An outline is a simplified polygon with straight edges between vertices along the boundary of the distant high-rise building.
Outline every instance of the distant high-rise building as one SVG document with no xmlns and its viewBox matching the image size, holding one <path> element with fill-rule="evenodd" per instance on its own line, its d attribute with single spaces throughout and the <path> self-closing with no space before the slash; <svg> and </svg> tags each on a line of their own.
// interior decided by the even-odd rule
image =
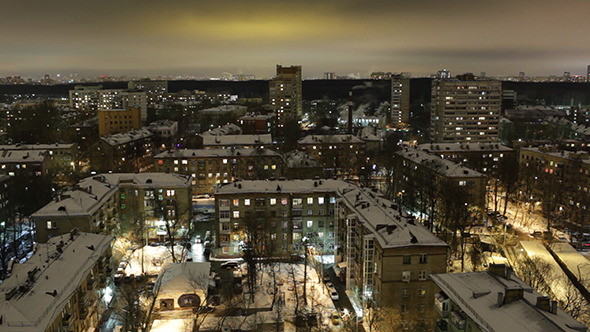
<svg viewBox="0 0 590 332">
<path fill-rule="evenodd" d="M 590 65 L 588 65 L 587 68 L 587 82 L 590 82 Z"/>
<path fill-rule="evenodd" d="M 324 75 L 324 79 L 327 80 L 332 80 L 336 78 L 336 76 L 335 72 L 325 72 Z"/>
<path fill-rule="evenodd" d="M 434 80 L 432 84 L 431 129 L 431 141 L 443 143 L 456 142 L 497 142 L 499 137 L 499 121 L 502 95 L 501 82 L 489 80 L 470 81 L 460 80 Z"/>
<path fill-rule="evenodd" d="M 443 70 L 439 70 L 437 74 L 437 78 L 442 79 L 450 79 L 451 77 L 451 72 L 445 69 L 441 69 Z"/>
<path fill-rule="evenodd" d="M 521 72 L 523 71 L 519 72 L 519 80 L 524 81 L 525 79 L 525 72 Z"/>
<path fill-rule="evenodd" d="M 486 72 L 483 72 L 483 70 L 480 74 L 480 78 L 485 78 L 486 76 Z"/>
<path fill-rule="evenodd" d="M 570 81 L 571 79 L 571 73 L 567 71 L 565 71 L 563 76 L 563 80 L 566 81 Z"/>
<path fill-rule="evenodd" d="M 392 74 L 391 93 L 391 122 L 393 125 L 408 124 L 410 117 L 409 105 L 410 101 L 410 75 L 402 73 L 402 74 Z"/>
<path fill-rule="evenodd" d="M 277 65 L 276 70 L 276 77 L 269 82 L 269 97 L 271 108 L 277 115 L 279 126 L 283 126 L 288 119 L 295 119 L 300 120 L 302 113 L 302 78 L 301 74 L 302 68 L 301 66 L 296 66 L 284 67 L 280 65 Z"/>
</svg>

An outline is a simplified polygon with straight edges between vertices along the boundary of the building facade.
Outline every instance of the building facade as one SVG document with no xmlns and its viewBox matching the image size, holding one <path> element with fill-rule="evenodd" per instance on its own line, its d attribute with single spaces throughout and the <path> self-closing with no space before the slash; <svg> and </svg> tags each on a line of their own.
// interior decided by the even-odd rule
<svg viewBox="0 0 590 332">
<path fill-rule="evenodd" d="M 279 126 L 283 126 L 287 120 L 292 119 L 300 120 L 302 116 L 302 66 L 296 66 L 284 67 L 278 64 L 276 67 L 276 77 L 270 80 L 269 85 L 269 101 L 271 108 L 277 115 Z"/>
<path fill-rule="evenodd" d="M 283 160 L 277 152 L 267 149 L 187 149 L 183 150 L 171 150 L 155 155 L 155 161 L 154 170 L 160 172 L 184 174 L 192 177 L 193 195 L 208 194 L 214 194 L 216 184 L 233 182 L 237 179 L 250 180 L 277 179 L 283 175 Z"/>
<path fill-rule="evenodd" d="M 123 109 L 102 109 L 98 110 L 99 137 L 101 137 L 141 128 L 140 108 L 131 107 Z"/>
<path fill-rule="evenodd" d="M 67 191 L 37 211 L 31 216 L 36 226 L 36 241 L 44 242 L 53 237 L 66 233 L 75 228 L 81 231 L 95 233 L 120 234 L 130 232 L 131 225 L 137 225 L 139 221 L 143 222 L 142 227 L 144 234 L 136 234 L 154 240 L 167 236 L 166 221 L 172 223 L 181 236 L 190 229 L 189 221 L 192 214 L 192 207 L 190 197 L 190 177 L 174 174 L 146 173 L 106 173 L 82 179 L 74 189 Z"/>
<path fill-rule="evenodd" d="M 391 78 L 391 109 L 390 114 L 391 120 L 391 124 L 395 126 L 409 125 L 410 115 L 410 77 L 406 74 L 394 74 Z"/>
<path fill-rule="evenodd" d="M 335 174 L 339 173 L 346 174 L 355 174 L 358 163 L 363 161 L 365 157 L 366 145 L 365 141 L 353 135 L 338 134 L 336 135 L 312 135 L 306 136 L 298 140 L 297 144 L 300 151 L 308 153 L 313 158 L 321 162 L 327 172 Z"/>
<path fill-rule="evenodd" d="M 501 82 L 495 81 L 433 80 L 432 85 L 431 130 L 430 140 L 434 143 L 475 142 L 497 142 L 499 135 L 499 120 L 501 112 L 501 101 L 502 95 Z"/>
<path fill-rule="evenodd" d="M 96 172 L 145 172 L 150 170 L 153 166 L 153 159 L 154 151 L 152 141 L 153 134 L 145 128 L 139 129 L 103 137 L 95 144 L 91 147 L 90 156 L 91 169 Z"/>
</svg>

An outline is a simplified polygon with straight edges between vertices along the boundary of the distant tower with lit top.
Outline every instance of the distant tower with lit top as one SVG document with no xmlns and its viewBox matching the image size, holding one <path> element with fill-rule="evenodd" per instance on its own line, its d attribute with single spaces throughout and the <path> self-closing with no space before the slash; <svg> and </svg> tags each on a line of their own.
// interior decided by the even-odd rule
<svg viewBox="0 0 590 332">
<path fill-rule="evenodd" d="M 301 74 L 302 70 L 302 66 L 296 66 L 284 67 L 278 64 L 276 67 L 276 76 L 269 83 L 269 98 L 271 109 L 276 112 L 279 126 L 282 127 L 288 119 L 295 119 L 300 120 L 302 116 L 302 78 Z"/>
</svg>

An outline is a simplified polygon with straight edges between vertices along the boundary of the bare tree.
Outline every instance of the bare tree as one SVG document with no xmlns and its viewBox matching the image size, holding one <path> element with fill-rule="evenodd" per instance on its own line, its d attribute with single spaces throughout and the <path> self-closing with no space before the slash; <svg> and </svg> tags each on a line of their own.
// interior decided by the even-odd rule
<svg viewBox="0 0 590 332">
<path fill-rule="evenodd" d="M 526 256 L 515 269 L 517 276 L 534 289 L 540 293 L 549 293 L 550 289 L 547 280 L 551 280 L 553 277 L 551 266 L 545 260 L 538 256 L 530 257 Z"/>
<path fill-rule="evenodd" d="M 141 295 L 140 288 L 135 282 L 128 284 L 123 284 L 118 287 L 118 292 L 119 298 L 117 302 L 115 311 L 123 322 L 123 327 L 125 331 L 135 332 L 142 331 L 147 331 L 150 325 L 155 303 L 157 296 L 157 289 L 152 297 L 145 292 Z"/>
<path fill-rule="evenodd" d="M 564 292 L 564 297 L 559 302 L 559 306 L 566 312 L 574 318 L 582 322 L 587 325 L 590 323 L 590 307 L 587 301 L 574 285 L 570 282 L 568 282 Z"/>
</svg>

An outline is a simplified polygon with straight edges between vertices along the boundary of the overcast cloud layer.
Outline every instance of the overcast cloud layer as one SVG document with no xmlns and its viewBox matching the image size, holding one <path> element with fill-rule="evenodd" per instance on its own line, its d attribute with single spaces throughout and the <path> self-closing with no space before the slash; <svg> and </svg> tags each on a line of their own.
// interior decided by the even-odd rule
<svg viewBox="0 0 590 332">
<path fill-rule="evenodd" d="M 184 74 L 198 76 L 218 76 L 223 72 L 253 74 L 262 78 L 272 76 L 277 63 L 303 65 L 303 77 L 321 77 L 323 72 L 332 71 L 342 75 L 356 72 L 366 77 L 372 71 L 403 71 L 418 75 L 431 73 L 446 67 L 454 73 L 484 71 L 491 75 L 517 75 L 520 70 L 529 75 L 562 75 L 564 71 L 582 75 L 590 61 L 590 0 L 485 1 L 433 0 L 359 0 L 291 0 L 145 1 L 106 0 L 96 1 L 4 0 L 0 10 L 0 75 L 57 73 L 151 75 Z"/>
</svg>

